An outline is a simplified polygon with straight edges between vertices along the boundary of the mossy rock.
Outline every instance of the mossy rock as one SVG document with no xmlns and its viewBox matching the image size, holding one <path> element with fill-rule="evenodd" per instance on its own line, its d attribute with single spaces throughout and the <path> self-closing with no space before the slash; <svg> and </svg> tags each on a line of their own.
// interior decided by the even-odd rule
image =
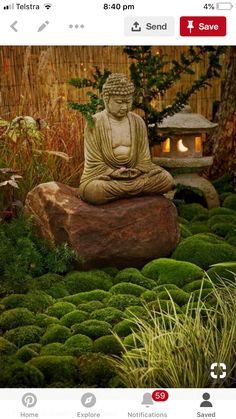
<svg viewBox="0 0 236 419">
<path fill-rule="evenodd" d="M 94 341 L 94 351 L 106 354 L 118 355 L 119 356 L 123 352 L 124 348 L 116 337 L 111 335 L 107 335 L 109 336 L 103 336 L 99 338 Z"/>
<path fill-rule="evenodd" d="M 88 315 L 94 311 L 100 309 L 104 308 L 104 304 L 100 301 L 90 301 L 85 303 L 79 304 L 78 308 L 83 311 L 87 312 Z"/>
<path fill-rule="evenodd" d="M 192 236 L 192 232 L 190 230 L 187 226 L 183 224 L 179 224 L 180 230 L 181 239 L 191 236 Z"/>
<path fill-rule="evenodd" d="M 67 355 L 67 353 L 64 347 L 64 344 L 59 342 L 52 342 L 54 343 L 50 343 L 42 347 L 40 354 L 40 356 L 44 356 L 53 355 L 58 356 Z"/>
<path fill-rule="evenodd" d="M 47 328 L 49 325 L 54 324 L 59 324 L 60 320 L 57 317 L 49 316 L 48 315 L 43 313 L 40 313 L 35 316 L 35 325 L 36 325 L 43 328 Z"/>
<path fill-rule="evenodd" d="M 192 235 L 200 233 L 204 233 L 209 231 L 209 227 L 207 223 L 208 222 L 194 221 L 196 222 L 191 222 L 188 227 L 192 234 Z"/>
<path fill-rule="evenodd" d="M 16 352 L 16 358 L 25 363 L 26 362 L 27 362 L 31 359 L 38 356 L 38 353 L 27 345 L 26 345 L 22 347 Z"/>
<path fill-rule="evenodd" d="M 213 266 L 209 269 L 207 270 L 207 274 L 214 283 L 220 282 L 222 280 L 235 281 L 236 275 L 236 262 L 226 262 L 226 263 Z"/>
<path fill-rule="evenodd" d="M 19 327 L 20 326 L 32 325 L 35 321 L 35 317 L 32 312 L 25 308 L 15 308 L 17 309 L 13 309 L 5 311 L 4 313 L 0 315 L 0 328 L 4 330 L 6 330 Z"/>
<path fill-rule="evenodd" d="M 144 302 L 149 302 L 153 301 L 157 299 L 157 293 L 155 291 L 151 290 L 147 290 L 141 294 L 140 299 Z"/>
<path fill-rule="evenodd" d="M 138 297 L 144 292 L 146 291 L 146 288 L 136 284 L 124 282 L 114 285 L 110 290 L 111 294 L 116 294 L 114 295 L 121 294 L 127 294 L 134 295 Z"/>
<path fill-rule="evenodd" d="M 44 377 L 42 373 L 38 369 L 31 365 L 25 364 L 18 360 L 12 361 L 8 365 L 5 364 L 3 368 L 1 368 L 0 386 L 6 388 L 43 388 L 45 385 Z"/>
<path fill-rule="evenodd" d="M 193 219 L 196 215 L 206 215 L 208 214 L 208 210 L 201 205 L 197 203 L 192 203 L 190 204 L 183 204 L 179 206 L 178 210 L 179 216 L 180 216 L 188 220 L 189 221 Z"/>
<path fill-rule="evenodd" d="M 96 319 L 96 320 L 108 322 L 111 325 L 113 325 L 117 323 L 121 320 L 123 319 L 124 315 L 122 311 L 113 307 L 108 307 L 104 308 L 93 311 L 90 316 L 90 319 Z"/>
<path fill-rule="evenodd" d="M 92 352 L 93 348 L 93 342 L 91 338 L 85 335 L 81 334 L 77 334 L 71 337 L 65 342 L 64 347 L 67 353 L 70 355 L 78 357 L 84 353 L 91 352 Z"/>
<path fill-rule="evenodd" d="M 144 266 L 142 270 L 145 275 L 153 279 L 155 279 L 158 285 L 169 283 L 173 283 L 181 288 L 187 283 L 191 282 L 194 280 L 199 279 L 203 277 L 203 273 L 202 269 L 195 265 L 191 263 L 187 262 L 182 262 L 178 260 L 172 260 L 175 259 L 174 252 L 173 259 L 162 258 L 153 260 Z M 185 240 L 189 240 L 193 238 L 190 237 L 181 242 L 185 244 Z M 180 243 L 177 249 L 182 244 Z"/>
<path fill-rule="evenodd" d="M 130 306 L 126 308 L 124 313 L 125 317 L 129 319 L 138 318 L 145 319 L 148 317 L 148 313 L 146 309 L 144 307 L 140 306 Z"/>
<path fill-rule="evenodd" d="M 122 311 L 126 308 L 131 305 L 139 305 L 140 303 L 140 299 L 137 297 L 136 296 L 127 294 L 128 295 L 122 294 L 118 294 L 111 296 L 106 302 L 106 304 L 107 306 L 116 308 Z"/>
<path fill-rule="evenodd" d="M 236 211 L 236 194 L 231 194 L 227 196 L 223 202 L 222 206 L 226 208 L 232 209 L 232 210 Z"/>
<path fill-rule="evenodd" d="M 185 291 L 188 293 L 190 293 L 196 290 L 200 290 L 202 288 L 213 288 L 213 286 L 212 282 L 207 279 L 208 278 L 204 278 L 200 280 L 196 280 L 184 286 L 183 289 Z"/>
<path fill-rule="evenodd" d="M 69 302 L 60 301 L 48 308 L 47 313 L 50 316 L 55 317 L 59 319 L 65 315 L 75 310 L 76 308 L 77 307 L 73 304 Z"/>
<path fill-rule="evenodd" d="M 125 319 L 115 325 L 113 328 L 113 332 L 117 334 L 117 335 L 121 337 L 125 337 L 132 333 L 135 328 L 135 324 L 132 320 L 128 319 Z"/>
<path fill-rule="evenodd" d="M 35 343 L 39 342 L 43 331 L 40 327 L 34 326 L 21 326 L 23 327 L 18 327 L 14 329 L 9 330 L 5 333 L 4 338 L 8 340 L 14 344 L 19 348 L 30 343 Z"/>
<path fill-rule="evenodd" d="M 78 376 L 78 372 L 77 365 L 75 358 L 71 356 L 59 356 L 50 355 L 46 356 L 40 356 L 36 358 L 30 360 L 27 365 L 35 367 L 43 374 L 47 383 L 50 383 L 58 381 L 64 381 L 75 382 Z"/>
<path fill-rule="evenodd" d="M 167 300 L 174 299 L 172 300 L 180 306 L 181 306 L 185 304 L 189 301 L 190 297 L 190 294 L 182 290 L 169 289 L 168 291 L 163 291 L 158 294 L 158 298 L 161 300 Z"/>
<path fill-rule="evenodd" d="M 145 288 L 146 289 L 151 289 L 156 285 L 154 281 L 148 278 L 145 278 L 139 270 L 135 268 L 126 268 L 122 270 L 117 274 L 116 279 L 117 283 L 121 283 L 126 282 L 138 285 Z"/>
<path fill-rule="evenodd" d="M 85 354 L 79 357 L 78 363 L 79 375 L 81 387 L 88 387 L 107 388 L 110 379 L 115 376 L 115 370 L 111 364 L 108 360 L 106 355 L 101 354 L 97 353 L 88 353 L 90 354 Z"/>
<path fill-rule="evenodd" d="M 11 309 L 21 307 L 26 308 L 35 313 L 45 311 L 47 307 L 48 307 L 54 303 L 54 299 L 49 295 L 42 291 L 35 291 L 35 292 L 24 294 L 13 294 L 6 297 L 2 299 L 1 304 L 3 304 L 4 305 L 6 309 Z"/>
<path fill-rule="evenodd" d="M 79 310 L 75 310 L 68 313 L 61 318 L 60 321 L 61 325 L 65 326 L 69 328 L 75 324 L 76 323 L 81 323 L 86 320 L 88 319 L 88 315 L 85 311 Z"/>
<path fill-rule="evenodd" d="M 177 260 L 182 261 L 190 262 L 205 270 L 209 269 L 210 266 L 217 263 L 229 261 L 236 260 L 236 249 L 224 241 L 220 239 L 213 235 L 205 234 L 200 234 L 185 239 L 180 243 L 172 254 L 172 258 Z M 200 279 L 198 278 L 194 278 L 191 280 Z"/>
<path fill-rule="evenodd" d="M 75 324 L 71 329 L 74 335 L 80 334 L 85 335 L 91 338 L 92 339 L 96 339 L 99 337 L 104 336 L 110 334 L 111 325 L 107 322 L 98 320 L 87 320 L 79 324 Z"/>
<path fill-rule="evenodd" d="M 111 279 L 108 274 L 101 270 L 93 270 L 89 271 L 76 272 L 78 271 L 67 274 L 65 278 L 66 287 L 70 294 L 75 294 L 77 293 L 90 291 L 99 289 L 107 291 L 111 288 L 113 284 Z"/>
<path fill-rule="evenodd" d="M 17 350 L 17 349 L 16 345 L 6 339 L 2 337 L 0 337 L 0 357 L 4 356 L 5 355 L 10 355 L 14 354 Z"/>
<path fill-rule="evenodd" d="M 70 329 L 64 326 L 58 325 L 50 325 L 44 334 L 41 339 L 41 343 L 44 345 L 48 345 L 47 344 L 56 342 L 63 343 L 71 336 L 71 332 Z"/>
<path fill-rule="evenodd" d="M 230 223 L 216 223 L 218 224 L 214 224 L 211 228 L 211 231 L 215 234 L 221 237 L 226 237 L 228 233 L 229 233 L 235 229 L 236 231 L 236 224 Z"/>
<path fill-rule="evenodd" d="M 64 301 L 71 302 L 71 303 L 76 305 L 77 306 L 83 303 L 84 303 L 96 300 L 97 301 L 103 301 L 103 300 L 111 295 L 109 292 L 101 290 L 94 290 L 92 291 L 79 293 L 66 297 L 62 299 Z"/>
<path fill-rule="evenodd" d="M 209 218 L 208 223 L 208 224 L 211 230 L 212 229 L 214 225 L 219 224 L 234 224 L 235 228 L 236 226 L 236 212 L 235 215 L 215 215 Z"/>
</svg>

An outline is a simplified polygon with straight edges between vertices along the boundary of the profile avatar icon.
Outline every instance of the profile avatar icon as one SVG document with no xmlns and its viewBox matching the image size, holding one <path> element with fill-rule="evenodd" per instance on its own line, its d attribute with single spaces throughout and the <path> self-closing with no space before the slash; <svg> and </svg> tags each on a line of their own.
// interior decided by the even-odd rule
<svg viewBox="0 0 236 419">
<path fill-rule="evenodd" d="M 209 401 L 210 397 L 210 394 L 208 393 L 204 393 L 202 396 L 202 398 L 205 400 L 201 403 L 200 407 L 213 407 L 212 403 Z"/>
</svg>

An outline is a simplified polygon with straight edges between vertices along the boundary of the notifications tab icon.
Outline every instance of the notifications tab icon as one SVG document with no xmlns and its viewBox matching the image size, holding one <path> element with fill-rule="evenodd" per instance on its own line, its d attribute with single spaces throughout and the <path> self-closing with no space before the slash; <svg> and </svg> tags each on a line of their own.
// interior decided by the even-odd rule
<svg viewBox="0 0 236 419">
<path fill-rule="evenodd" d="M 207 37 L 212 36 L 226 36 L 226 17 L 222 16 L 202 16 L 204 17 L 198 16 L 185 16 L 180 18 L 180 35 L 185 37 L 194 36 L 200 37 L 201 36 Z"/>
</svg>

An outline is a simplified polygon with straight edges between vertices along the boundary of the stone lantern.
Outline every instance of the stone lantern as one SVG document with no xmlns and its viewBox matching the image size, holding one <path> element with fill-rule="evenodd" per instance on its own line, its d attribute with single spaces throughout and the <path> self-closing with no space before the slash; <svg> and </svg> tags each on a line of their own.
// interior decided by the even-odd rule
<svg viewBox="0 0 236 419">
<path fill-rule="evenodd" d="M 207 132 L 209 132 L 218 125 L 211 122 L 201 115 L 196 113 L 193 113 L 190 106 L 185 106 L 182 111 L 164 119 L 162 123 L 157 126 L 157 131 L 164 139 L 161 145 L 161 149 L 158 156 L 153 158 L 153 162 L 165 168 L 171 172 L 174 177 L 175 183 L 181 185 L 188 187 L 197 188 L 201 191 L 209 208 L 211 208 L 219 206 L 219 197 L 213 185 L 207 180 L 199 175 L 202 170 L 212 165 L 213 161 L 213 157 L 203 157 L 202 153 L 203 149 L 203 143 Z"/>
</svg>

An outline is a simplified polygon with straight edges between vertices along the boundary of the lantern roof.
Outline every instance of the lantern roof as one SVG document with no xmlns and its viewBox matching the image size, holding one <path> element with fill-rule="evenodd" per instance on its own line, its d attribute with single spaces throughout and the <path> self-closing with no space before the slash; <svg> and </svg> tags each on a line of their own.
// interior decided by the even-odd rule
<svg viewBox="0 0 236 419">
<path fill-rule="evenodd" d="M 219 124 L 213 123 L 200 114 L 196 113 L 193 113 L 191 107 L 187 105 L 179 112 L 171 116 L 166 117 L 157 127 L 158 131 L 163 132 L 171 131 L 173 133 L 201 133 L 209 131 L 216 127 Z"/>
</svg>

